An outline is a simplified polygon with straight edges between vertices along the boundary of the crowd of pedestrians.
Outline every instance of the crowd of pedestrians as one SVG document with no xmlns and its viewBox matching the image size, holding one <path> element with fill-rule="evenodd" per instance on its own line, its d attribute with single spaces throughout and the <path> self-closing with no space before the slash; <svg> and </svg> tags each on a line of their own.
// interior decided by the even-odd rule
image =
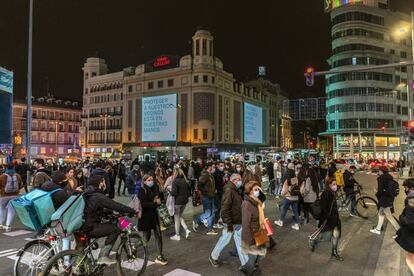
<svg viewBox="0 0 414 276">
<path fill-rule="evenodd" d="M 138 218 L 138 228 L 148 242 L 153 235 L 157 249 L 156 263 L 162 265 L 169 264 L 163 252 L 163 229 L 168 226 L 163 223 L 164 213 L 158 212 L 163 204 L 168 209 L 167 216 L 173 218 L 174 235 L 169 238 L 175 242 L 191 237 L 191 232 L 184 218 L 184 213 L 190 201 L 194 206 L 202 205 L 202 213 L 195 218 L 190 226 L 194 232 L 200 232 L 210 236 L 215 236 L 221 233 L 208 258 L 213 267 L 221 266 L 220 256 L 224 248 L 234 239 L 233 255 L 238 256 L 240 263 L 240 270 L 247 275 L 252 275 L 258 271 L 260 262 L 276 244 L 272 237 L 272 227 L 264 211 L 268 204 L 265 197 L 274 196 L 280 210 L 278 219 L 273 224 L 285 228 L 287 212 L 291 209 L 293 216 L 293 223 L 290 228 L 298 232 L 300 225 L 308 224 L 313 218 L 317 226 L 314 233 L 309 233 L 309 248 L 313 252 L 321 241 L 330 241 L 332 245 L 331 258 L 343 262 L 338 247 L 342 229 L 336 198 L 337 191 L 343 187 L 344 192 L 351 202 L 351 216 L 356 216 L 354 187 L 357 183 L 354 177 L 355 168 L 351 167 L 343 173 L 343 182 L 340 186 L 335 176 L 337 170 L 335 163 L 300 162 L 299 160 L 283 160 L 279 157 L 267 161 L 262 167 L 259 159 L 255 166 L 249 166 L 240 161 L 230 161 L 200 160 L 175 162 L 162 160 L 153 163 L 148 157 L 142 161 L 136 159 L 131 162 L 111 160 L 84 161 L 76 163 L 59 165 L 46 163 L 41 159 L 33 160 L 33 168 L 26 165 L 23 159 L 6 165 L 4 172 L 0 177 L 0 229 L 10 231 L 15 213 L 9 202 L 19 196 L 21 190 L 41 189 L 45 191 L 53 191 L 59 189 L 52 197 L 55 208 L 59 208 L 71 195 L 82 193 L 86 201 L 84 230 L 92 237 L 107 237 L 98 262 L 110 265 L 115 262 L 108 256 L 121 230 L 112 224 L 102 224 L 103 210 L 107 209 L 137 215 L 136 211 L 113 200 L 116 196 L 127 196 L 134 200 L 139 200 L 142 210 Z M 396 241 L 407 253 L 407 263 L 413 271 L 414 256 L 414 179 L 405 180 L 404 185 L 407 196 L 404 210 L 397 222 L 392 214 L 394 200 L 399 191 L 394 191 L 393 180 L 386 167 L 381 167 L 378 179 L 377 196 L 379 204 L 378 224 L 370 231 L 375 234 L 381 234 L 382 226 L 386 217 L 396 231 Z M 262 175 L 267 175 L 269 182 L 268 187 L 262 187 Z M 27 181 L 27 174 L 32 175 L 31 181 Z"/>
</svg>

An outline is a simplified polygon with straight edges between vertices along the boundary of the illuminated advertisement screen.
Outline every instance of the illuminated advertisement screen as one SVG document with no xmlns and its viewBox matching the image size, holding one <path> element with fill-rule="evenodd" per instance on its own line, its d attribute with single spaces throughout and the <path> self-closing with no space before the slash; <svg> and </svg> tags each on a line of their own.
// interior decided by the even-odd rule
<svg viewBox="0 0 414 276">
<path fill-rule="evenodd" d="M 263 144 L 263 110 L 262 108 L 245 102 L 244 105 L 244 143 L 257 144 Z"/>
<path fill-rule="evenodd" d="M 143 97 L 142 102 L 142 142 L 176 141 L 177 125 L 177 94 L 170 94 L 166 95 L 149 97 Z"/>
<path fill-rule="evenodd" d="M 4 93 L 4 92 L 12 94 L 13 92 L 13 72 L 7 70 L 1 67 L 0 68 L 0 93 Z"/>
<path fill-rule="evenodd" d="M 361 4 L 365 1 L 361 0 L 324 0 L 325 2 L 325 11 L 328 12 L 332 10 L 333 9 L 346 5 L 359 4 Z"/>
</svg>

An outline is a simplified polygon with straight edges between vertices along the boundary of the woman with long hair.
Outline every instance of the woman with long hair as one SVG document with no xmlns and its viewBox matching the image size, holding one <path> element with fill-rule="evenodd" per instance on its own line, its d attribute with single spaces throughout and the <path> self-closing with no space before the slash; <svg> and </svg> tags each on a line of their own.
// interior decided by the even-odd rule
<svg viewBox="0 0 414 276">
<path fill-rule="evenodd" d="M 174 198 L 175 209 L 174 211 L 175 231 L 175 235 L 170 238 L 173 240 L 180 241 L 180 226 L 182 226 L 185 232 L 185 236 L 186 240 L 189 236 L 190 232 L 184 220 L 183 215 L 186 206 L 188 202 L 188 198 L 190 195 L 190 191 L 189 187 L 188 182 L 182 169 L 177 167 L 174 171 L 173 178 L 172 189 L 170 193 Z"/>
<path fill-rule="evenodd" d="M 78 182 L 75 176 L 76 172 L 75 168 L 69 167 L 66 170 L 67 184 L 65 188 L 66 192 L 70 195 L 75 191 L 78 186 Z"/>
<path fill-rule="evenodd" d="M 317 231 L 310 236 L 309 242 L 310 248 L 313 253 L 316 247 L 318 242 L 323 241 L 332 241 L 332 246 L 331 257 L 342 262 L 343 258 L 339 255 L 338 246 L 341 234 L 341 223 L 338 211 L 336 200 L 336 192 L 338 188 L 334 178 L 328 177 L 325 182 L 325 188 L 321 195 L 320 202 L 321 210 L 322 212 Z"/>
<path fill-rule="evenodd" d="M 307 224 L 309 221 L 309 215 L 312 211 L 312 204 L 318 199 L 319 195 L 319 182 L 318 177 L 316 171 L 312 168 L 308 168 L 307 173 L 306 179 L 304 184 L 303 195 L 303 202 L 304 220 L 304 224 Z"/>
</svg>

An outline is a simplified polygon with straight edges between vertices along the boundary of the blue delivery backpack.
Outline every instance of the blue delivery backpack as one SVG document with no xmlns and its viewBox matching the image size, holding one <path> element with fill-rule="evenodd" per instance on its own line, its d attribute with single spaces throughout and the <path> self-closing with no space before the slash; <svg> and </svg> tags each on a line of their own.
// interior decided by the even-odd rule
<svg viewBox="0 0 414 276">
<path fill-rule="evenodd" d="M 85 206 L 85 202 L 82 194 L 78 194 L 80 195 L 75 195 L 70 197 L 59 209 L 54 212 L 51 218 L 51 225 L 54 229 L 57 234 L 63 236 L 72 234 L 74 231 L 78 230 L 82 227 L 83 223 L 83 215 Z"/>
<path fill-rule="evenodd" d="M 38 189 L 36 189 L 31 192 L 24 195 L 16 199 L 11 201 L 11 203 L 21 223 L 30 229 L 36 231 L 49 223 L 52 215 L 55 211 L 51 195 L 56 192 L 63 189 L 57 189 L 49 192 Z"/>
</svg>

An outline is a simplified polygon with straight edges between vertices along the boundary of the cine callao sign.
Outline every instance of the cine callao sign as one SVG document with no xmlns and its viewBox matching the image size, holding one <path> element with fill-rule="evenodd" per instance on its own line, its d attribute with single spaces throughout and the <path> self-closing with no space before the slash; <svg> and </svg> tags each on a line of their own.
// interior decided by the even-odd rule
<svg viewBox="0 0 414 276">
<path fill-rule="evenodd" d="M 156 58 L 154 62 L 153 61 L 153 66 L 156 68 L 162 67 L 171 64 L 171 59 L 169 57 L 165 56 L 161 56 L 157 58 Z"/>
<path fill-rule="evenodd" d="M 359 4 L 363 4 L 364 2 L 364 0 L 324 0 L 325 4 L 325 12 L 328 12 L 332 10 L 333 9 L 346 5 Z"/>
</svg>

